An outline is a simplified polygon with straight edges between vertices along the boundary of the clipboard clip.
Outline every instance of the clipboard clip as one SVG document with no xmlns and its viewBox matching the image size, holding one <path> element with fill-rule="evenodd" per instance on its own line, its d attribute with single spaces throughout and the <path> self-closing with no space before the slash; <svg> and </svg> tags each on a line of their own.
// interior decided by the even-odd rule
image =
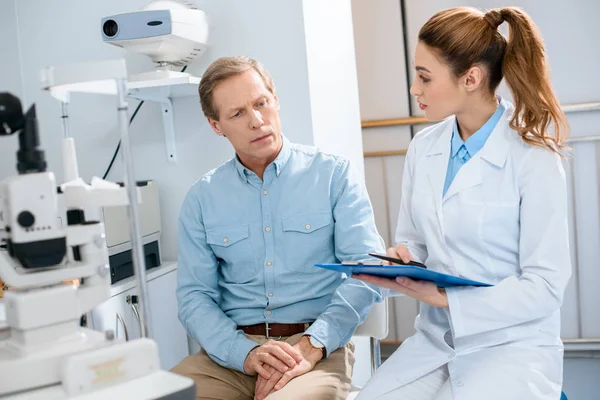
<svg viewBox="0 0 600 400">
<path fill-rule="evenodd" d="M 370 256 L 397 264 L 402 265 L 414 266 L 419 267 L 424 269 L 428 268 L 423 264 L 416 261 L 411 261 L 407 263 L 406 263 L 400 259 L 395 258 L 387 256 L 388 255 L 382 255 L 374 253 L 369 253 Z"/>
</svg>

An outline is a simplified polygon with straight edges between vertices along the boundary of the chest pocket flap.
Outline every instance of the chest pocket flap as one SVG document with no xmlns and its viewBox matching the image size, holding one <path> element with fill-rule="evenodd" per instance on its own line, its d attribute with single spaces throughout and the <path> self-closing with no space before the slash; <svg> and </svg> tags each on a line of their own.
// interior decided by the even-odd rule
<svg viewBox="0 0 600 400">
<path fill-rule="evenodd" d="M 248 238 L 249 234 L 248 225 L 242 225 L 238 226 L 218 228 L 210 230 L 206 232 L 207 239 L 207 243 L 214 246 L 228 247 L 244 239 Z"/>
<path fill-rule="evenodd" d="M 284 266 L 287 270 L 294 272 L 311 273 L 322 273 L 321 269 L 314 267 L 315 263 L 320 261 L 326 257 L 330 257 L 333 252 L 333 219 L 330 211 L 298 214 L 291 216 L 282 219 L 283 238 L 285 263 Z"/>
<path fill-rule="evenodd" d="M 206 232 L 207 242 L 211 247 L 215 255 L 219 260 L 220 269 L 224 282 L 239 283 L 248 282 L 256 275 L 258 268 L 252 249 L 249 227 L 248 225 L 237 225 L 211 229 Z"/>
<path fill-rule="evenodd" d="M 282 219 L 283 231 L 294 232 L 311 233 L 327 226 L 332 222 L 331 211 L 324 211 L 322 212 L 301 214 L 288 217 Z"/>
</svg>

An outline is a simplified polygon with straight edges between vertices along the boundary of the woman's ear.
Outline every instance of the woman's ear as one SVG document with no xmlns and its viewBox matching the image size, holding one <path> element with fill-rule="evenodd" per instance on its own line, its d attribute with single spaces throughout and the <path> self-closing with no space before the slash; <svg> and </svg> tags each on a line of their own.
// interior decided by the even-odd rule
<svg viewBox="0 0 600 400">
<path fill-rule="evenodd" d="M 483 69 L 477 65 L 470 68 L 463 76 L 462 82 L 465 88 L 468 92 L 472 92 L 480 88 L 483 84 L 485 79 L 485 75 Z"/>
</svg>

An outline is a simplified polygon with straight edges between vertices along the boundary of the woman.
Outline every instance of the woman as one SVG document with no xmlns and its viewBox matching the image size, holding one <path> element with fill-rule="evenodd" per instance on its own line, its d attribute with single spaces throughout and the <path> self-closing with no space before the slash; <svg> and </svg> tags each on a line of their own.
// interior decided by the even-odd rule
<svg viewBox="0 0 600 400">
<path fill-rule="evenodd" d="M 432 270 L 490 283 L 493 287 L 458 287 L 442 289 L 429 282 L 405 278 L 393 280 L 363 275 L 356 276 L 366 282 L 403 293 L 420 301 L 420 313 L 415 322 L 416 334 L 409 338 L 378 371 L 359 396 L 358 400 L 381 399 L 503 399 L 559 399 L 562 381 L 563 346 L 560 337 L 560 309 L 571 270 L 568 243 L 566 182 L 561 160 L 562 140 L 567 128 L 566 119 L 552 90 L 541 37 L 531 19 L 521 10 L 510 7 L 482 12 L 469 8 L 448 9 L 433 16 L 421 29 L 415 53 L 416 78 L 410 90 L 429 120 L 445 120 L 418 134 L 409 146 L 402 185 L 402 199 L 396 236 L 397 246 L 388 250 L 388 256 L 423 262 Z M 494 92 L 504 77 L 512 93 L 515 106 L 496 96 Z M 508 42 L 497 30 L 502 22 L 509 23 L 510 33 Z"/>
</svg>

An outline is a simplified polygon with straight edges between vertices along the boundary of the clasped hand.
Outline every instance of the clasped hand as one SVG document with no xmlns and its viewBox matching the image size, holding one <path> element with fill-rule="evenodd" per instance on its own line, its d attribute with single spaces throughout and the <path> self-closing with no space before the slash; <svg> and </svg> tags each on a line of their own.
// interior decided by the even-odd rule
<svg viewBox="0 0 600 400">
<path fill-rule="evenodd" d="M 322 351 L 311 346 L 307 336 L 303 336 L 299 342 L 293 346 L 287 343 L 271 340 L 260 346 L 252 350 L 249 354 L 244 364 L 244 369 L 247 375 L 254 375 L 258 374 L 255 390 L 255 395 L 254 400 L 262 400 L 266 397 L 274 390 L 279 390 L 285 386 L 291 379 L 311 371 L 322 357 Z"/>
</svg>

